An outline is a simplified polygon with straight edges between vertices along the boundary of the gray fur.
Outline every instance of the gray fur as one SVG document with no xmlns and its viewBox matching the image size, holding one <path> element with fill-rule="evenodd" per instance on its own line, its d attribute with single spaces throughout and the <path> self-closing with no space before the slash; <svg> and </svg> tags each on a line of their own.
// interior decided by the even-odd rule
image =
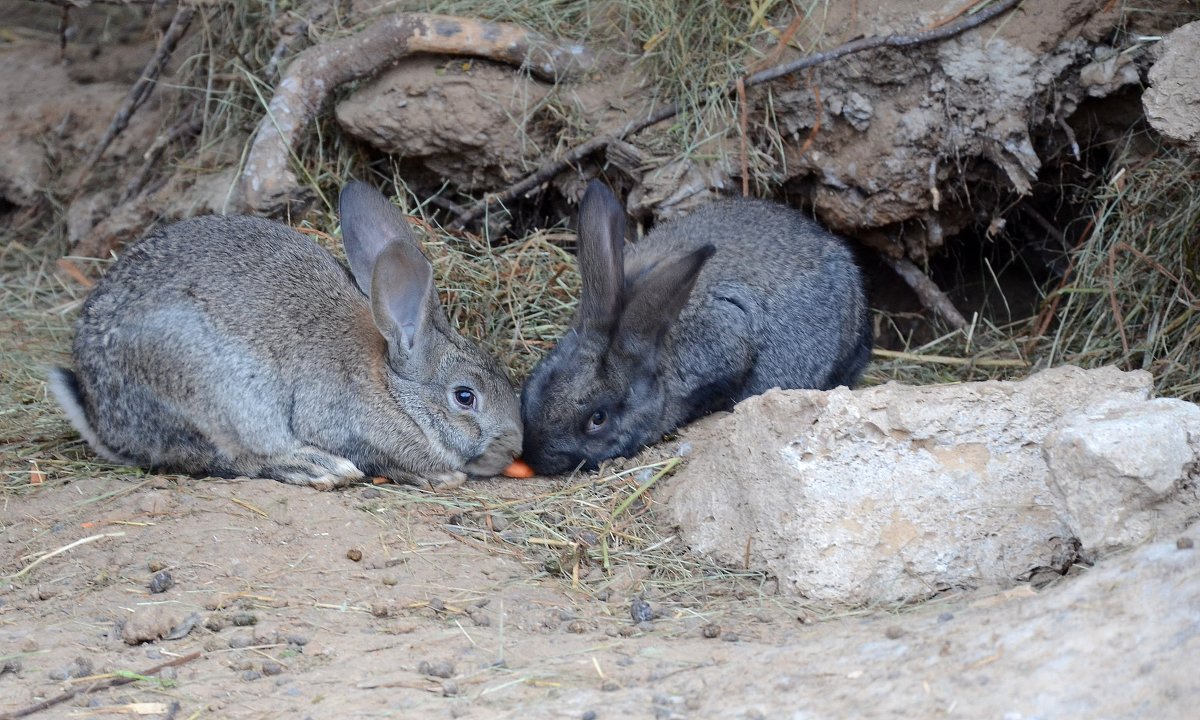
<svg viewBox="0 0 1200 720">
<path fill-rule="evenodd" d="M 100 455 L 117 462 L 200 475 L 266 477 L 326 489 L 378 474 L 403 482 L 436 485 L 500 473 L 522 445 L 519 409 L 513 384 L 499 363 L 452 330 L 439 304 L 428 263 L 409 234 L 404 216 L 371 186 L 353 182 L 343 190 L 341 205 L 344 242 L 355 267 L 354 277 L 314 241 L 281 224 L 248 216 L 203 216 L 156 229 L 126 251 L 87 299 L 77 325 L 73 372 L 59 367 L 51 375 L 51 387 L 78 431 Z M 478 402 L 474 408 L 461 408 L 453 394 L 459 385 L 474 389 Z"/>
<path fill-rule="evenodd" d="M 604 186 L 593 180 L 580 204 L 579 256 L 583 285 L 581 305 L 569 331 L 528 377 L 523 391 L 524 459 L 543 475 L 593 466 L 608 458 L 631 455 L 685 423 L 773 387 L 826 389 L 856 383 L 869 358 L 872 336 L 862 277 L 847 244 L 793 208 L 760 200 L 730 199 L 711 203 L 686 216 L 663 224 L 623 252 L 624 210 Z M 598 410 L 606 417 L 598 427 L 591 422 Z"/>
</svg>

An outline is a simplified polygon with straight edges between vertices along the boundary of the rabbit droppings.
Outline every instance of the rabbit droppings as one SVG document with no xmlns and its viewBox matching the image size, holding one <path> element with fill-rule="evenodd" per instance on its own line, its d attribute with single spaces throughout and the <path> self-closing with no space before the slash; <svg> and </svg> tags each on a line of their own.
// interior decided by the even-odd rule
<svg viewBox="0 0 1200 720">
<path fill-rule="evenodd" d="M 708 204 L 689 215 L 659 225 L 642 240 L 624 249 L 625 209 L 603 184 L 592 180 L 579 206 L 578 259 L 582 281 L 581 302 L 568 332 L 532 372 L 523 389 L 524 459 L 541 474 L 561 473 L 580 466 L 590 469 L 606 458 L 631 455 L 685 423 L 773 387 L 827 389 L 856 383 L 869 358 L 872 336 L 862 277 L 847 244 L 793 208 L 761 200 L 729 199 Z"/>
<path fill-rule="evenodd" d="M 198 475 L 267 477 L 328 490 L 373 475 L 426 486 L 458 485 L 469 476 L 496 476 L 511 462 L 521 447 L 522 433 L 516 391 L 503 366 L 450 327 L 433 286 L 432 269 L 410 232 L 404 215 L 371 186 L 353 181 L 341 192 L 339 209 L 350 272 L 314 241 L 283 225 L 253 216 L 200 216 L 154 230 L 124 253 L 83 304 L 73 348 L 75 371 L 56 367 L 50 385 L 74 426 L 100 456 L 115 462 Z"/>
</svg>

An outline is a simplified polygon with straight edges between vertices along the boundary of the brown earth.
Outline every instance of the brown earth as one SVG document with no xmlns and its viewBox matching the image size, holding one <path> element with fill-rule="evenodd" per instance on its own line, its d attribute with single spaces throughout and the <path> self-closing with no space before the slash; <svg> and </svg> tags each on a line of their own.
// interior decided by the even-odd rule
<svg viewBox="0 0 1200 720">
<path fill-rule="evenodd" d="M 272 718 L 281 717 L 810 718 L 860 716 L 1065 717 L 1191 717 L 1200 697 L 1191 664 L 1177 661 L 1200 650 L 1200 563 L 1191 545 L 1200 531 L 1194 526 L 1178 541 L 1153 545 L 1036 592 L 1026 586 L 998 596 L 953 595 L 908 609 L 818 607 L 774 595 L 772 586 L 714 576 L 689 592 L 672 592 L 662 580 L 627 568 L 608 577 L 596 568 L 580 587 L 547 569 L 546 554 L 503 541 L 489 531 L 460 532 L 452 507 L 463 503 L 386 485 L 323 494 L 264 480 L 215 481 L 114 472 L 83 476 L 53 458 L 89 458 L 63 418 L 48 415 L 0 443 L 5 490 L 0 500 L 0 718 L 63 692 L 87 689 L 118 671 L 140 672 L 177 659 L 186 662 L 118 688 L 86 692 L 32 717 L 98 717 L 144 709 L 152 717 Z M 46 3 L 6 4 L 0 73 L 3 221 L 16 227 L 19 214 L 91 149 L 154 43 L 150 32 L 73 44 L 65 64 L 58 61 L 56 10 Z M 72 304 L 83 291 L 76 287 L 37 302 L 39 322 L 2 321 L 5 413 L 17 415 L 47 404 L 44 391 L 25 392 L 26 375 L 6 360 L 25 346 L 46 346 L 45 361 L 63 360 Z M 88 192 L 112 194 L 117 170 L 136 166 L 150 137 L 170 122 L 152 100 L 108 154 Z M 561 486 L 561 479 L 479 484 L 465 491 L 520 501 Z M 1060 13 L 1038 12 L 1007 36 L 1035 29 L 1060 38 L 1076 1 Z M 176 215 L 194 206 L 186 182 L 158 191 Z M 5 263 L 6 284 L 36 272 Z M 46 482 L 32 486 L 29 460 L 39 460 Z M 653 620 L 634 623 L 643 594 Z M 44 236 L 31 230 L 18 243 L 32 247 Z M 145 224 L 159 213 L 148 210 L 128 222 Z M 909 13 L 884 8 L 879 17 Z"/>
</svg>

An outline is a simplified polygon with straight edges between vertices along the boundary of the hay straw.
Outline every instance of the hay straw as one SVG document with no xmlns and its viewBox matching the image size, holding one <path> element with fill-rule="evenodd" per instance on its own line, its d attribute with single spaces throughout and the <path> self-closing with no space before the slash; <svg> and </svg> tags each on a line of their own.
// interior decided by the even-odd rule
<svg viewBox="0 0 1200 720">
<path fill-rule="evenodd" d="M 1108 178 L 1096 191 L 1097 205 L 1091 234 L 1071 253 L 1072 272 L 1063 286 L 1048 296 L 1057 325 L 1050 335 L 1039 339 L 1038 346 L 1044 365 L 1068 363 L 1091 367 L 1114 364 L 1126 370 L 1143 369 L 1153 373 L 1156 393 L 1194 401 L 1200 398 L 1200 251 L 1195 232 L 1200 225 L 1200 198 L 1195 189 L 1200 181 L 1200 161 L 1185 152 L 1161 146 L 1152 158 L 1139 157 L 1129 145 L 1113 162 Z"/>
</svg>

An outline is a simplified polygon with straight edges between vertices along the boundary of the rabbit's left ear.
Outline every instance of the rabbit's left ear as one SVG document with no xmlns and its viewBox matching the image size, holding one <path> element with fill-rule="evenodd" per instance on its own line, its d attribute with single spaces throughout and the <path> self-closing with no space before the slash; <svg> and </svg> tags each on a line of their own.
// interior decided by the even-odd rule
<svg viewBox="0 0 1200 720">
<path fill-rule="evenodd" d="M 624 210 L 617 198 L 599 181 L 594 180 L 589 183 L 580 204 L 578 235 L 578 258 L 582 283 L 579 311 L 579 320 L 584 324 L 599 328 L 609 328 L 616 319 L 620 309 L 621 292 L 623 283 L 623 253 L 625 222 Z"/>
<path fill-rule="evenodd" d="M 623 309 L 617 326 L 616 339 L 618 345 L 627 353 L 648 358 L 656 353 L 664 337 L 688 301 L 699 274 L 705 263 L 716 251 L 713 245 L 705 245 L 678 258 L 661 261 L 633 278 L 625 288 Z"/>
<path fill-rule="evenodd" d="M 361 181 L 352 181 L 342 189 L 339 199 L 339 212 L 342 229 L 343 243 L 352 274 L 361 291 L 369 297 L 377 259 L 392 243 L 403 243 L 416 246 L 416 242 L 409 228 L 406 216 L 375 188 Z"/>
</svg>

